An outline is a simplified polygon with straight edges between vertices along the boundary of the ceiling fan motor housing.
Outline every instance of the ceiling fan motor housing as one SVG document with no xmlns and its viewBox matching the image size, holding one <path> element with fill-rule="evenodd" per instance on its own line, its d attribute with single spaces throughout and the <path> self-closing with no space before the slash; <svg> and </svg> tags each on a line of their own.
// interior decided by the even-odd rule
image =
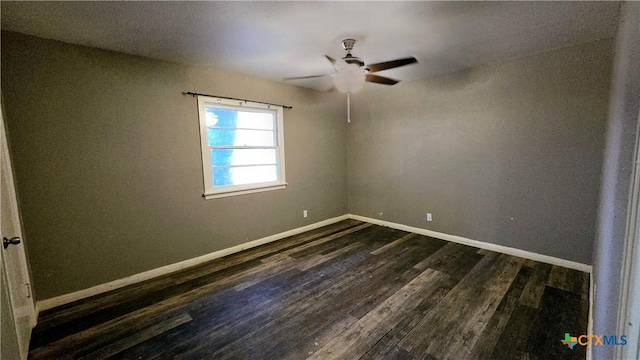
<svg viewBox="0 0 640 360">
<path fill-rule="evenodd" d="M 343 59 L 347 64 L 354 64 L 358 66 L 359 67 L 363 67 L 364 65 L 364 60 L 363 62 L 360 58 L 352 56 L 351 54 L 347 54 Z"/>
<path fill-rule="evenodd" d="M 343 47 L 347 52 L 346 56 L 342 58 L 347 64 L 354 64 L 358 66 L 359 67 L 363 67 L 364 65 L 364 61 L 363 61 L 359 58 L 352 55 L 351 52 L 356 42 L 356 40 L 352 39 L 346 39 L 342 41 L 342 45 Z"/>
<path fill-rule="evenodd" d="M 352 39 L 346 39 L 342 41 L 342 44 L 343 48 L 349 52 L 352 50 L 356 42 L 356 40 Z"/>
</svg>

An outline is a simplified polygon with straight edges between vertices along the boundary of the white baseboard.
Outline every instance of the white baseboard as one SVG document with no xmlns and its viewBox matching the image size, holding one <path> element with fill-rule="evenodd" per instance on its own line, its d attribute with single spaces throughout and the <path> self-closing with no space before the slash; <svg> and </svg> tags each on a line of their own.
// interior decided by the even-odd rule
<svg viewBox="0 0 640 360">
<path fill-rule="evenodd" d="M 350 215 L 346 215 L 339 216 L 294 229 L 217 251 L 201 256 L 165 266 L 140 273 L 82 290 L 48 299 L 37 301 L 36 306 L 37 311 L 43 311 L 79 300 L 103 293 L 130 285 L 175 272 L 204 263 L 222 257 L 248 249 L 295 235 L 344 220 L 348 219 Z"/>
<path fill-rule="evenodd" d="M 352 219 L 428 236 L 474 247 L 502 253 L 591 273 L 592 266 L 584 264 L 500 245 L 493 244 L 448 234 L 357 215 L 351 214 L 343 215 L 259 239 L 190 259 L 147 271 L 71 293 L 39 301 L 36 304 L 36 311 L 39 312 L 113 290 L 192 267 L 225 256 L 311 230 L 347 219 Z"/>
<path fill-rule="evenodd" d="M 591 274 L 592 270 L 592 266 L 568 260 L 540 254 L 519 249 L 466 238 L 458 236 L 405 225 L 381 220 L 352 214 L 349 214 L 349 218 L 405 231 L 432 237 L 474 247 L 502 253 L 527 259 L 564 267 L 581 271 Z"/>
</svg>

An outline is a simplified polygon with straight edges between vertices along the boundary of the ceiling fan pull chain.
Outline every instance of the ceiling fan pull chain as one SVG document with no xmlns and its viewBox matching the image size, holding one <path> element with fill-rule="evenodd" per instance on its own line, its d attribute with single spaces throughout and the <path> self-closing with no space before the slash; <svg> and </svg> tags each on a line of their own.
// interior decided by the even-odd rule
<svg viewBox="0 0 640 360">
<path fill-rule="evenodd" d="M 350 123 L 351 123 L 351 117 L 350 100 L 350 92 L 348 92 L 347 95 L 347 122 Z"/>
</svg>

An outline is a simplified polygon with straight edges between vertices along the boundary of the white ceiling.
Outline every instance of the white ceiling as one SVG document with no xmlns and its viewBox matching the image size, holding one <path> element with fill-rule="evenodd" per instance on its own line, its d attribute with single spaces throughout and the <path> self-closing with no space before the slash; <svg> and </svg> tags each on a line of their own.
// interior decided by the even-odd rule
<svg viewBox="0 0 640 360">
<path fill-rule="evenodd" d="M 246 1 L 212 2 L 158 2 L 152 1 L 130 2 L 15 2 L 1 1 L 1 24 L 4 29 L 67 42 L 189 64 L 204 65 L 281 81 L 285 77 L 332 73 L 333 68 L 323 55 L 327 54 L 337 59 L 345 55 L 339 41 L 350 36 L 358 40 L 353 53 L 369 64 L 413 55 L 420 63 L 384 71 L 377 74 L 403 80 L 418 79 L 614 36 L 618 20 L 619 2 L 331 2 L 252 2 Z M 290 81 L 297 85 L 321 89 L 332 87 L 330 78 Z M 366 84 L 369 89 L 384 85 Z"/>
</svg>

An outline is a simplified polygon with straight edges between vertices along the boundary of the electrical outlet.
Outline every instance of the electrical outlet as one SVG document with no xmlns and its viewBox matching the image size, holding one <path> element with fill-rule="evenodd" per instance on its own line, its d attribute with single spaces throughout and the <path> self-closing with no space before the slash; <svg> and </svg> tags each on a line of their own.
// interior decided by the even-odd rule
<svg viewBox="0 0 640 360">
<path fill-rule="evenodd" d="M 306 218 L 307 218 L 308 214 L 307 210 L 303 210 L 303 217 Z"/>
<path fill-rule="evenodd" d="M 427 213 L 426 217 L 426 221 L 432 222 L 430 221 L 432 221 L 432 215 L 431 213 Z"/>
<path fill-rule="evenodd" d="M 383 216 L 383 212 L 378 212 L 378 216 L 381 217 Z"/>
</svg>

